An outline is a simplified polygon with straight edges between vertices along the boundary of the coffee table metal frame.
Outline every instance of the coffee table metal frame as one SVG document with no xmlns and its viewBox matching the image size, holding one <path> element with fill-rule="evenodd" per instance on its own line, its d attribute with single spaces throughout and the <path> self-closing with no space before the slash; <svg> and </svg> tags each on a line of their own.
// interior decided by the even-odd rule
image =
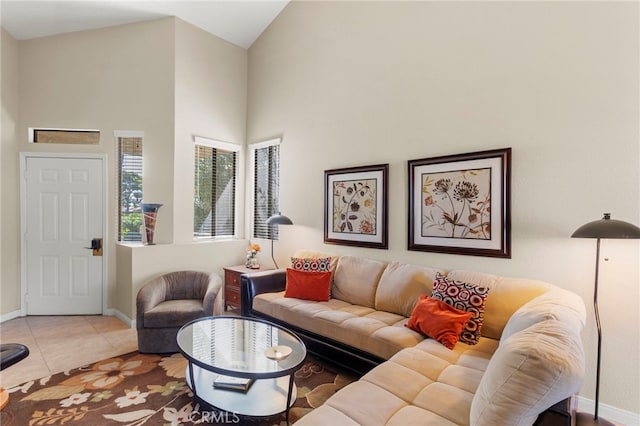
<svg viewBox="0 0 640 426">
<path fill-rule="evenodd" d="M 178 347 L 188 361 L 187 373 L 188 371 L 187 383 L 194 395 L 194 400 L 200 400 L 214 407 L 242 415 L 255 416 L 269 416 L 284 412 L 289 425 L 289 411 L 295 400 L 297 394 L 294 379 L 295 373 L 305 361 L 307 352 L 304 342 L 293 332 L 279 325 L 261 319 L 255 318 L 232 316 L 200 317 L 184 325 L 178 332 Z M 190 352 L 180 344 L 180 335 L 188 330 L 196 323 L 206 321 L 217 321 L 227 319 L 260 323 L 265 324 L 287 334 L 290 339 L 300 346 L 296 349 L 303 351 L 299 361 L 288 368 L 265 372 L 255 372 L 220 368 L 194 358 Z M 256 380 L 247 392 L 213 388 L 213 381 L 219 374 L 233 377 L 253 379 Z M 288 375 L 287 393 L 284 410 L 277 409 L 272 405 L 265 408 L 265 395 L 260 394 L 285 383 Z M 249 393 L 253 390 L 253 401 L 264 405 L 257 410 L 277 410 L 273 413 L 251 411 L 251 400 Z M 204 383 L 210 384 L 208 388 L 198 390 L 198 383 Z M 247 405 L 249 410 L 238 411 L 238 405 Z M 195 380 L 197 372 L 200 380 Z"/>
</svg>

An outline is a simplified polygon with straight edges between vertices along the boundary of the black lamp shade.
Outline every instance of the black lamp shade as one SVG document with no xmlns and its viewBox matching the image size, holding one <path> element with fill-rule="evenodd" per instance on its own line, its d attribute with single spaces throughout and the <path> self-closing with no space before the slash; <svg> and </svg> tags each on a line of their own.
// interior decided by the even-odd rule
<svg viewBox="0 0 640 426">
<path fill-rule="evenodd" d="M 276 225 L 294 225 L 291 219 L 283 215 L 279 211 L 279 213 L 271 216 L 266 220 L 266 224 L 271 226 Z M 274 256 L 273 243 L 274 239 L 275 238 L 271 237 L 271 253 L 272 259 L 276 268 L 278 268 L 278 266 Z"/>
<path fill-rule="evenodd" d="M 604 213 L 603 219 L 590 222 L 579 227 L 571 236 L 573 238 L 590 238 L 623 239 L 640 239 L 640 228 L 630 223 L 618 220 L 612 220 L 609 213 Z"/>
<path fill-rule="evenodd" d="M 266 221 L 266 224 L 271 225 L 292 225 L 293 223 L 290 218 L 279 213 L 269 217 Z"/>
</svg>

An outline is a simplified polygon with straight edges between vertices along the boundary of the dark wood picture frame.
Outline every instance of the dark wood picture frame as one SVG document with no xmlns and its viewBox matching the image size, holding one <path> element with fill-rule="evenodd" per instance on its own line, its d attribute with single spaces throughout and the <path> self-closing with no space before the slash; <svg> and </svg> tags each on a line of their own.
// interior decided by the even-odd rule
<svg viewBox="0 0 640 426">
<path fill-rule="evenodd" d="M 492 150 L 414 160 L 408 161 L 408 250 L 504 258 L 511 258 L 510 180 L 511 176 L 511 148 Z"/>
<path fill-rule="evenodd" d="M 383 249 L 388 249 L 388 164 L 326 170 L 324 184 L 324 243 Z"/>
</svg>

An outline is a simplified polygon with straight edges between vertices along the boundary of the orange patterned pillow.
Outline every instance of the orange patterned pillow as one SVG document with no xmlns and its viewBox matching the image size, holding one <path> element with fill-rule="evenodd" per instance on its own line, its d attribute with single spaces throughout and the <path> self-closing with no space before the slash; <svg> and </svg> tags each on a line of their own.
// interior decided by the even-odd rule
<svg viewBox="0 0 640 426">
<path fill-rule="evenodd" d="M 317 301 L 328 301 L 330 296 L 331 272 L 317 272 L 301 271 L 290 268 L 286 269 L 286 285 L 284 297 L 294 298 Z"/>
<path fill-rule="evenodd" d="M 412 313 L 406 326 L 429 337 L 435 339 L 449 349 L 453 349 L 460 338 L 460 334 L 468 321 L 473 315 L 473 313 L 460 310 L 440 300 L 434 299 L 427 295 L 421 295 Z"/>
</svg>

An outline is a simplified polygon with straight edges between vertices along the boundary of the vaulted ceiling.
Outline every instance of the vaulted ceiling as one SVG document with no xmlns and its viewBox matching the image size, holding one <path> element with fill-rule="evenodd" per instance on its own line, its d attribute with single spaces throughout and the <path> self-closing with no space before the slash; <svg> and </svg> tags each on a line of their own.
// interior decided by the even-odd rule
<svg viewBox="0 0 640 426">
<path fill-rule="evenodd" d="M 174 1 L 157 0 L 153 1 L 116 0 L 112 1 L 47 1 L 1 0 L 0 9 L 2 27 L 16 39 L 21 40 L 148 20 L 171 16 L 175 16 L 227 41 L 244 48 L 248 48 L 288 4 L 289 0 L 264 0 L 252 1 L 238 0 L 222 1 L 218 0 Z"/>
</svg>

